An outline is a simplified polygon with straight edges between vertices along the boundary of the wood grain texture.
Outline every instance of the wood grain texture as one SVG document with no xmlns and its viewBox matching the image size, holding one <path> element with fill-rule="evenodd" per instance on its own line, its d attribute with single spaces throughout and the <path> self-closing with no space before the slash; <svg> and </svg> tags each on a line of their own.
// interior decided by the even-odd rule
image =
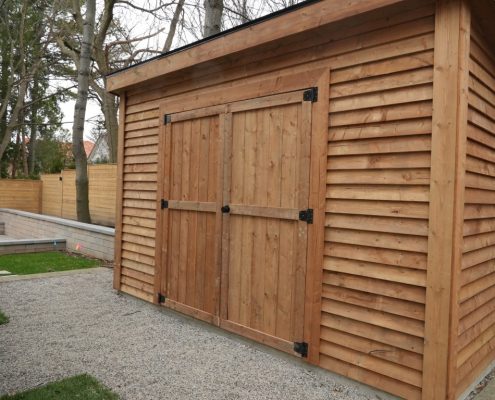
<svg viewBox="0 0 495 400">
<path fill-rule="evenodd" d="M 115 226 L 118 218 L 116 211 L 121 209 L 120 203 L 117 205 L 117 199 L 122 197 L 122 193 L 118 187 L 120 181 L 117 177 L 118 173 L 124 174 L 124 169 L 119 172 L 118 164 L 93 164 L 88 166 L 89 192 L 89 204 L 92 223 L 100 225 L 111 226 Z M 44 192 L 41 199 L 41 212 L 45 214 L 75 220 L 77 221 L 75 200 L 76 196 L 75 189 L 75 170 L 65 170 L 58 174 L 41 174 L 41 181 L 43 182 Z M 139 180 L 139 174 L 130 174 L 130 179 Z M 117 195 L 118 190 L 121 194 Z"/>
<path fill-rule="evenodd" d="M 0 208 L 9 208 L 36 213 L 41 213 L 42 209 L 41 205 L 42 201 L 42 188 L 43 182 L 34 180 L 0 179 Z M 47 196 L 52 195 L 49 192 Z"/>
<path fill-rule="evenodd" d="M 456 290 L 460 260 L 459 253 L 453 250 L 462 238 L 459 227 L 464 205 L 462 192 L 464 173 L 465 142 L 467 126 L 463 118 L 467 105 L 467 71 L 462 67 L 468 49 L 465 38 L 469 36 L 469 25 L 462 1 L 438 1 L 436 13 L 434 85 L 433 107 L 432 161 L 430 195 L 430 226 L 428 260 L 425 333 L 426 337 L 423 376 L 423 399 L 453 398 L 452 374 L 453 370 L 451 327 L 457 313 Z"/>
<path fill-rule="evenodd" d="M 464 195 L 465 199 L 464 222 L 461 226 L 463 236 L 461 269 L 459 279 L 459 311 L 457 316 L 458 322 L 453 333 L 456 341 L 455 373 L 452 379 L 456 397 L 462 394 L 466 389 L 493 360 L 495 356 L 495 294 L 493 238 L 495 227 L 491 219 L 495 178 L 494 172 L 495 128 L 495 53 L 485 32 L 481 31 L 480 10 L 485 9 L 484 1 L 472 5 L 473 16 L 471 26 L 469 48 L 470 55 L 466 58 L 468 74 L 468 111 L 464 118 L 468 125 L 467 135 Z"/>
</svg>

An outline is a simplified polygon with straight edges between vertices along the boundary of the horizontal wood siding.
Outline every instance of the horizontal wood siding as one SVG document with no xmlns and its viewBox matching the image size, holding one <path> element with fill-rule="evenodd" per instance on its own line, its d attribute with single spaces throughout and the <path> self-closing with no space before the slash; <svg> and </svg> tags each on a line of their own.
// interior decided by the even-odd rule
<svg viewBox="0 0 495 400">
<path fill-rule="evenodd" d="M 322 366 L 409 399 L 417 399 L 421 397 L 425 290 L 428 244 L 428 210 L 429 202 L 433 63 L 433 50 L 430 46 L 419 52 L 409 46 L 408 35 L 422 36 L 423 43 L 433 43 L 434 18 L 424 17 L 421 23 L 416 23 L 416 31 L 407 28 L 407 23 L 389 29 L 398 32 L 403 28 L 406 37 L 393 43 L 395 48 L 402 48 L 401 54 L 380 52 L 380 59 L 369 62 L 350 53 L 348 59 L 355 59 L 354 64 L 331 70 L 325 247 L 323 273 L 320 361 Z M 376 44 L 383 48 L 386 44 Z"/>
<path fill-rule="evenodd" d="M 40 213 L 41 211 L 42 181 L 34 180 L 33 180 L 0 179 L 0 208 L 9 208 L 36 213 Z"/>
<path fill-rule="evenodd" d="M 469 69 L 469 100 L 465 195 L 463 252 L 459 299 L 460 303 L 457 348 L 457 391 L 460 395 L 483 371 L 495 358 L 495 53 L 485 40 L 476 30 L 476 20 L 474 20 L 471 38 Z"/>
<path fill-rule="evenodd" d="M 148 301 L 153 301 L 154 283 L 155 236 L 156 218 L 157 168 L 158 133 L 158 109 L 153 109 L 135 114 L 126 115 L 124 131 L 124 151 L 122 217 L 121 290 Z"/>
</svg>

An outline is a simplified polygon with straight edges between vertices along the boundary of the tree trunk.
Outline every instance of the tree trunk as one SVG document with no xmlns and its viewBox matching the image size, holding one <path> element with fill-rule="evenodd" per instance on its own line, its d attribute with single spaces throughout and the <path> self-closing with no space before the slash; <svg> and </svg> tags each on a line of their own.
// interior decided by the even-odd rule
<svg viewBox="0 0 495 400">
<path fill-rule="evenodd" d="M 113 163 L 117 163 L 118 139 L 118 120 L 117 116 L 118 112 L 118 104 L 114 95 L 110 93 L 104 92 L 102 100 L 102 109 L 104 116 L 105 122 L 105 126 L 107 133 L 106 138 L 109 149 L 109 162 Z"/>
<path fill-rule="evenodd" d="M 28 81 L 26 77 L 26 72 L 24 67 L 19 88 L 17 100 L 13 110 L 10 116 L 10 120 L 6 127 L 3 137 L 0 144 L 0 159 L 2 159 L 5 151 L 10 142 L 14 129 L 18 124 L 19 119 L 19 115 L 25 104 L 25 97 L 27 92 L 28 86 Z"/>
<path fill-rule="evenodd" d="M 73 152 L 75 160 L 76 172 L 76 205 L 78 221 L 91 223 L 89 208 L 89 191 L 87 167 L 87 158 L 84 147 L 84 132 L 86 109 L 88 96 L 89 80 L 92 47 L 94 35 L 94 31 L 96 7 L 96 0 L 86 0 L 86 16 L 83 25 L 83 33 L 79 66 L 78 71 L 78 90 L 74 112 L 74 119 L 72 139 L 73 139 Z"/>
<path fill-rule="evenodd" d="M 179 0 L 175 10 L 174 13 L 173 18 L 170 24 L 170 28 L 168 33 L 166 39 L 164 46 L 162 50 L 163 53 L 170 51 L 177 28 L 178 23 L 184 6 L 185 0 Z"/>
<path fill-rule="evenodd" d="M 28 166 L 28 155 L 26 141 L 25 127 L 21 125 L 21 136 L 22 142 L 21 140 L 22 160 L 23 174 L 25 178 L 29 175 Z"/>
<path fill-rule="evenodd" d="M 31 91 L 33 95 L 32 101 L 31 112 L 31 116 L 30 137 L 28 147 L 29 152 L 28 157 L 28 164 L 29 174 L 33 175 L 35 171 L 36 161 L 36 155 L 37 133 L 38 128 L 37 123 L 37 116 L 39 109 L 39 103 L 38 99 L 39 91 L 39 77 L 37 73 L 33 80 L 33 86 Z"/>
<path fill-rule="evenodd" d="M 221 24 L 224 5 L 222 0 L 204 0 L 205 14 L 204 30 L 203 35 L 205 38 L 216 34 L 221 32 Z"/>
</svg>

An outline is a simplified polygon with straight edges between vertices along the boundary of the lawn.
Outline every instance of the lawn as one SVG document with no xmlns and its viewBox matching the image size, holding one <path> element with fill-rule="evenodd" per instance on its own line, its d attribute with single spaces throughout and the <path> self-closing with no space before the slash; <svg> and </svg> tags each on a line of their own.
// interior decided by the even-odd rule
<svg viewBox="0 0 495 400">
<path fill-rule="evenodd" d="M 0 310 L 0 325 L 7 324 L 5 323 L 9 322 L 9 318 L 1 311 L 3 310 Z"/>
<path fill-rule="evenodd" d="M 31 390 L 13 395 L 2 396 L 0 400 L 78 400 L 117 400 L 118 396 L 89 375 L 80 375 L 56 382 Z"/>
<path fill-rule="evenodd" d="M 4 255 L 0 256 L 0 270 L 8 270 L 11 274 L 20 275 L 72 270 L 96 267 L 101 266 L 101 261 L 63 252 L 44 252 L 40 253 L 34 253 L 18 254 Z"/>
</svg>

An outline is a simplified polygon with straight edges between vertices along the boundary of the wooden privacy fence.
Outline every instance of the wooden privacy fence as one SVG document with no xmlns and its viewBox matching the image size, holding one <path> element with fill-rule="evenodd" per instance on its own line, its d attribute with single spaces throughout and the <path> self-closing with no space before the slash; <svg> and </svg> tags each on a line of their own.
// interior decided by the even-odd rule
<svg viewBox="0 0 495 400">
<path fill-rule="evenodd" d="M 41 202 L 42 182 L 34 180 L 24 180 L 2 179 L 0 182 L 0 208 L 14 208 L 19 210 L 37 213 L 41 213 Z"/>
<path fill-rule="evenodd" d="M 89 187 L 89 204 L 92 222 L 99 225 L 114 226 L 115 222 L 116 164 L 88 165 Z M 75 220 L 77 219 L 76 204 L 75 170 L 65 170 L 58 174 L 42 174 L 41 179 L 43 188 L 42 192 L 41 209 L 43 214 L 55 216 Z"/>
</svg>

